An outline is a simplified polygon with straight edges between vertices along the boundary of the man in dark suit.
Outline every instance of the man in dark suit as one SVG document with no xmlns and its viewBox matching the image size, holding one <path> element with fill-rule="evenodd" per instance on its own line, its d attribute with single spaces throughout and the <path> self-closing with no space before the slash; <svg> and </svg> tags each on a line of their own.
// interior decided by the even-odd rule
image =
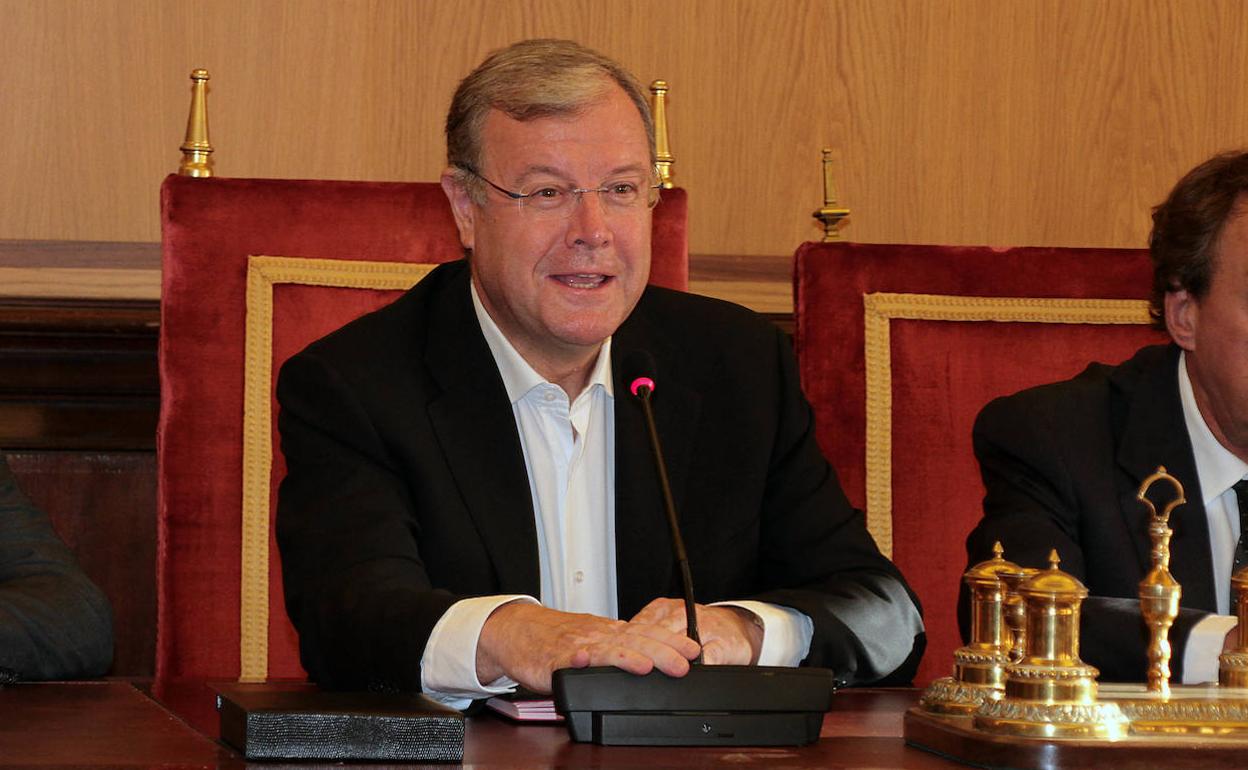
<svg viewBox="0 0 1248 770">
<path fill-rule="evenodd" d="M 633 77 L 607 58 L 567 41 L 526 41 L 491 55 L 457 90 L 447 121 L 449 167 L 442 177 L 469 260 L 439 267 L 397 302 L 324 338 L 290 360 L 279 377 L 280 429 L 289 471 L 279 493 L 278 528 L 289 614 L 299 631 L 303 665 L 326 686 L 420 689 L 456 705 L 515 686 L 549 692 L 552 670 L 593 665 L 682 676 L 700 647 L 688 638 L 662 502 L 640 407 L 627 388 L 638 374 L 656 380 L 653 400 L 698 595 L 702 651 L 707 662 L 828 665 L 846 683 L 910 677 L 922 648 L 922 625 L 915 602 L 895 568 L 879 553 L 814 442 L 812 412 L 800 392 L 789 343 L 776 329 L 742 308 L 647 286 L 652 207 L 657 202 L 652 125 L 644 93 Z"/>
<path fill-rule="evenodd" d="M 47 517 L 22 494 L 5 461 L 0 454 L 0 682 L 16 679 L 33 680 L 81 678 L 104 675 L 111 663 L 113 650 L 112 613 L 106 597 L 79 568 L 70 550 L 57 536 Z"/>
<path fill-rule="evenodd" d="M 1182 587 L 1182 610 L 1171 632 L 1173 676 L 1186 684 L 1217 679 L 1217 658 L 1236 623 L 1231 615 L 1230 576 L 1242 563 L 1241 515 L 1248 515 L 1248 345 L 1248 152 L 1216 156 L 1189 172 L 1155 211 L 1149 249 L 1155 267 L 1151 311 L 1156 324 L 1170 333 L 1172 344 L 1145 348 L 1115 368 L 1096 363 L 1070 381 L 1035 388 L 991 402 L 976 420 L 974 444 L 986 487 L 985 516 L 966 541 L 970 564 L 989 558 L 994 541 L 1001 540 L 1007 558 L 1025 566 L 1045 566 L 1050 548 L 1059 551 L 1062 568 L 1084 581 L 1090 592 L 1081 616 L 1081 656 L 1110 681 L 1142 680 L 1146 673 L 1147 630 L 1138 611 L 1138 583 L 1150 568 L 1147 509 L 1135 498 L 1139 484 L 1161 464 L 1184 485 L 1188 503 L 1173 510 L 1170 570 Z M 967 632 L 965 587 L 961 605 L 964 636 Z"/>
</svg>

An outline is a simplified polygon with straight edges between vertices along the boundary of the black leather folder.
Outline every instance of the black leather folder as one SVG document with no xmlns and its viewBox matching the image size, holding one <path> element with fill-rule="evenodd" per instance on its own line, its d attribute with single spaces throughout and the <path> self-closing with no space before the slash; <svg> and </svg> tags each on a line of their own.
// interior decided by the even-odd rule
<svg viewBox="0 0 1248 770">
<path fill-rule="evenodd" d="M 217 685 L 221 739 L 241 752 L 249 760 L 380 760 L 434 762 L 461 762 L 463 757 L 465 728 L 463 714 L 417 694 L 348 693 L 321 691 L 307 685 Z"/>
</svg>

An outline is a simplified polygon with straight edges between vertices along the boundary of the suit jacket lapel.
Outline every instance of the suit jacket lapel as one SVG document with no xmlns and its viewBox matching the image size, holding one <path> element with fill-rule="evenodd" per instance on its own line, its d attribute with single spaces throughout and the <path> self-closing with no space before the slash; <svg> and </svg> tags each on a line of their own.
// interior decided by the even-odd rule
<svg viewBox="0 0 1248 770">
<path fill-rule="evenodd" d="M 1123 472 L 1118 488 L 1120 509 L 1133 539 L 1143 572 L 1151 568 L 1150 554 L 1151 544 L 1147 533 L 1148 509 L 1135 498 L 1139 484 L 1161 464 L 1183 484 L 1187 503 L 1174 509 L 1168 522 L 1172 530 L 1170 571 L 1183 588 L 1183 606 L 1216 611 L 1216 598 L 1212 569 L 1209 531 L 1193 454 L 1182 411 L 1177 378 L 1178 347 L 1171 345 L 1167 351 L 1133 372 L 1125 372 L 1123 366 L 1116 370 L 1111 382 L 1123 397 L 1124 419 L 1118 454 L 1118 463 Z M 1160 513 L 1165 501 L 1172 499 L 1173 489 L 1167 484 L 1149 493 Z"/>
<path fill-rule="evenodd" d="M 501 379 L 474 312 L 469 291 L 469 270 L 466 266 L 431 303 L 427 355 L 429 370 L 443 391 L 427 405 L 429 417 L 459 491 L 498 572 L 500 592 L 540 595 L 540 575 L 532 498 L 515 419 Z"/>
<path fill-rule="evenodd" d="M 689 468 L 698 420 L 700 397 L 686 365 L 665 335 L 651 325 L 644 315 L 645 298 L 615 334 L 612 342 L 615 424 L 617 597 L 621 617 L 627 619 L 655 597 L 679 595 L 680 589 L 660 487 L 641 404 L 629 391 L 623 364 L 634 351 L 645 350 L 655 359 L 655 390 L 651 401 L 678 516 L 689 485 Z M 681 527 L 687 541 L 691 535 L 688 528 Z"/>
</svg>

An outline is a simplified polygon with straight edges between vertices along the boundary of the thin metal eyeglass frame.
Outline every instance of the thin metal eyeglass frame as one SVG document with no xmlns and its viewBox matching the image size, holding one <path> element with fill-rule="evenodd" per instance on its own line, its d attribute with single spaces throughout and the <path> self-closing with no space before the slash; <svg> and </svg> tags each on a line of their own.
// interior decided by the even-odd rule
<svg viewBox="0 0 1248 770">
<path fill-rule="evenodd" d="M 500 186 L 470 167 L 460 165 L 461 169 L 484 182 L 499 192 L 516 201 L 522 210 L 526 208 L 525 201 L 533 197 L 537 193 L 520 193 L 511 191 Z M 609 187 L 597 188 L 573 188 L 566 191 L 574 197 L 574 204 L 565 208 L 555 209 L 553 213 L 557 214 L 564 218 L 570 217 L 580 203 L 585 193 L 593 192 L 598 193 L 602 202 L 601 193 L 609 191 Z M 646 186 L 646 191 L 656 191 L 652 202 L 647 199 L 646 209 L 654 209 L 661 197 L 662 184 L 656 183 Z M 547 210 L 535 209 L 534 214 L 545 215 L 552 213 Z"/>
</svg>

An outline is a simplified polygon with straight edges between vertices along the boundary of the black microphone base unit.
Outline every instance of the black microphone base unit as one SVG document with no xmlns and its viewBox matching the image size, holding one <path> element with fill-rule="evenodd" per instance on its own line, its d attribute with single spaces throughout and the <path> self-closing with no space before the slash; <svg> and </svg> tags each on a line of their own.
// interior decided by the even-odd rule
<svg viewBox="0 0 1248 770">
<path fill-rule="evenodd" d="M 793 746 L 813 743 L 819 736 L 825 712 L 830 708 L 836 680 L 828 669 L 748 666 L 694 666 L 683 678 L 673 678 L 657 671 L 641 677 L 610 667 L 557 670 L 553 676 L 553 692 L 557 710 L 564 715 L 573 741 L 610 745 L 701 746 Z"/>
</svg>

